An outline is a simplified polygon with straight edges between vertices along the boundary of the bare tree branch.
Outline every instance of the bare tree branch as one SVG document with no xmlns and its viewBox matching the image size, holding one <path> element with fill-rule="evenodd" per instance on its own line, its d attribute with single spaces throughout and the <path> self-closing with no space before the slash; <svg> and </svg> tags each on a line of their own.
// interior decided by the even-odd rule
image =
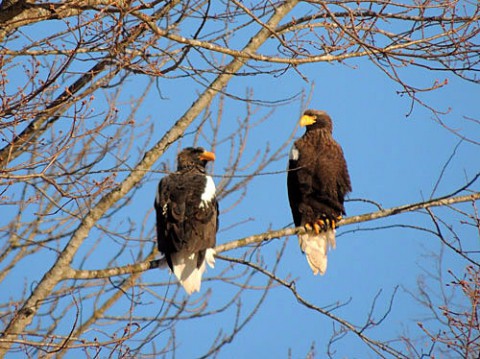
<svg viewBox="0 0 480 359">
<path fill-rule="evenodd" d="M 374 220 L 387 217 L 434 207 L 444 206 L 459 203 L 476 201 L 480 199 L 480 192 L 462 196 L 433 199 L 428 201 L 386 209 L 362 215 L 347 217 L 338 222 L 338 226 L 345 226 Z M 167 266 L 163 258 L 159 260 L 146 261 L 126 266 L 101 270 L 76 270 L 71 268 L 65 271 L 65 275 L 63 279 L 80 279 L 85 280 L 99 278 L 104 278 L 121 275 L 142 272 L 147 270 Z M 231 241 L 215 247 L 216 252 L 220 253 L 279 238 L 305 233 L 305 229 L 301 227 L 269 231 L 261 234 L 250 236 L 236 240 Z"/>
</svg>

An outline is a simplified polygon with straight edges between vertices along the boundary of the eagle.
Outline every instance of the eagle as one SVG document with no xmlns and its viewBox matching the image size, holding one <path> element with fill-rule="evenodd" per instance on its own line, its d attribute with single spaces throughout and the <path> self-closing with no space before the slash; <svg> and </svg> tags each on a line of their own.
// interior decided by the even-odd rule
<svg viewBox="0 0 480 359">
<path fill-rule="evenodd" d="M 287 180 L 288 193 L 289 201 L 295 226 L 304 226 L 306 233 L 298 235 L 300 248 L 305 254 L 309 265 L 315 275 L 325 273 L 327 266 L 327 252 L 330 247 L 335 248 L 335 229 L 337 223 L 345 213 L 344 202 L 345 195 L 352 190 L 347 166 L 342 149 L 332 136 L 333 126 L 331 118 L 326 112 L 309 109 L 304 112 L 300 119 L 300 126 L 307 128 L 302 137 L 295 141 L 290 151 Z"/>
<path fill-rule="evenodd" d="M 188 147 L 179 152 L 177 159 L 177 171 L 162 178 L 159 184 L 154 205 L 156 212 L 156 225 L 158 250 L 164 255 L 169 267 L 185 290 L 189 295 L 196 291 L 200 291 L 202 276 L 206 268 L 206 264 L 213 268 L 215 261 L 214 257 L 215 253 L 216 236 L 218 225 L 218 204 L 216 198 L 216 189 L 212 177 L 206 174 L 206 164 L 215 159 L 215 154 L 200 147 Z"/>
</svg>

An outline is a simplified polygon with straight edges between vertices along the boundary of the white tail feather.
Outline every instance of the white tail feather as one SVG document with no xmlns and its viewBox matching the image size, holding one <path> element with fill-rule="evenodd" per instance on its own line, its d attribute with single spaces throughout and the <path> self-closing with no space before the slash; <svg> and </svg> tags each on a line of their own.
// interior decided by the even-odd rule
<svg viewBox="0 0 480 359">
<path fill-rule="evenodd" d="M 326 272 L 327 266 L 327 254 L 329 247 L 334 248 L 336 247 L 335 236 L 335 230 L 333 229 L 317 234 L 310 232 L 298 236 L 299 242 L 301 249 L 305 254 L 308 262 L 315 276 L 319 273 L 322 275 Z"/>
<path fill-rule="evenodd" d="M 215 264 L 215 257 L 216 253 L 215 249 L 211 248 L 209 248 L 206 250 L 205 261 L 211 268 L 214 268 Z"/>
<path fill-rule="evenodd" d="M 202 276 L 206 269 L 205 262 L 212 268 L 214 267 L 215 260 L 214 256 L 216 253 L 214 249 L 210 248 L 206 250 L 205 261 L 201 264 L 200 268 L 197 268 L 197 254 L 194 253 L 187 257 L 181 253 L 172 254 L 171 258 L 173 266 L 173 272 L 189 296 L 194 292 L 200 291 Z"/>
</svg>

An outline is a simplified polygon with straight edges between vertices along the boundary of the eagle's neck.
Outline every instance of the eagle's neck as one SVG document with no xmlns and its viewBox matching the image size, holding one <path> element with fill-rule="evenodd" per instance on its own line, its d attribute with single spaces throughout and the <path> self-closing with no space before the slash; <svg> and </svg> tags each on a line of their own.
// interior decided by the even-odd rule
<svg viewBox="0 0 480 359">
<path fill-rule="evenodd" d="M 205 167 L 198 165 L 193 164 L 189 164 L 187 165 L 179 166 L 177 170 L 178 172 L 185 173 L 198 172 L 204 174 L 205 174 Z"/>
<path fill-rule="evenodd" d="M 309 142 L 321 142 L 325 140 L 326 139 L 331 139 L 332 137 L 332 133 L 326 128 L 314 128 L 307 130 L 303 137 Z"/>
</svg>

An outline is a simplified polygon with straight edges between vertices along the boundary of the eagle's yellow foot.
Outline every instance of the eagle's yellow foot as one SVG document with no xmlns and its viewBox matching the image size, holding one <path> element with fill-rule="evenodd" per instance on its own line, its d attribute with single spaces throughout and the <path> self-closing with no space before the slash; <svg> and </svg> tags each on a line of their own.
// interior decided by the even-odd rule
<svg viewBox="0 0 480 359">
<path fill-rule="evenodd" d="M 333 220 L 331 220 L 327 218 L 327 219 L 324 220 L 325 222 L 324 230 L 327 230 L 331 228 L 331 221 Z"/>
<path fill-rule="evenodd" d="M 303 226 L 307 232 L 314 231 L 314 233 L 318 235 L 320 232 L 329 230 L 330 229 L 335 229 L 337 221 L 330 219 L 326 218 L 324 219 L 319 219 L 312 223 L 307 223 Z"/>
<path fill-rule="evenodd" d="M 335 229 L 337 227 L 337 223 L 341 221 L 343 217 L 341 216 L 343 215 L 338 215 L 340 216 L 337 216 L 335 220 L 332 220 L 332 227 L 330 228 Z"/>
<path fill-rule="evenodd" d="M 327 219 L 318 219 L 317 221 L 316 219 L 315 225 L 318 226 L 319 232 L 327 229 L 329 225 L 329 220 Z"/>
<path fill-rule="evenodd" d="M 335 220 L 331 220 L 331 221 L 330 225 L 331 224 L 330 228 L 333 229 L 337 228 L 336 227 L 336 225 L 337 221 Z"/>
<path fill-rule="evenodd" d="M 311 223 L 306 223 L 304 226 L 305 230 L 308 232 L 314 231 L 314 233 L 318 235 L 322 229 L 322 226 L 317 223 L 319 222 L 315 222 Z"/>
</svg>

